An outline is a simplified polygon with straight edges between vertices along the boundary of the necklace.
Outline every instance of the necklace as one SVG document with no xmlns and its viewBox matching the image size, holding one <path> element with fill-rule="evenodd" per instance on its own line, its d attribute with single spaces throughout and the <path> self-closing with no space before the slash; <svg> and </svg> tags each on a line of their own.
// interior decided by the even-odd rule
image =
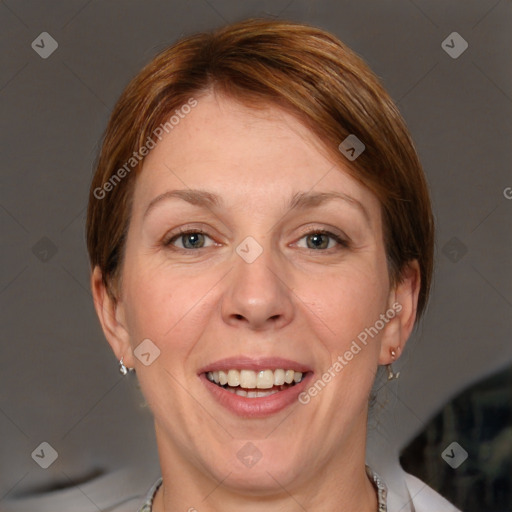
<svg viewBox="0 0 512 512">
<path fill-rule="evenodd" d="M 387 486 L 378 474 L 373 471 L 367 464 L 366 467 L 366 472 L 368 476 L 374 485 L 377 491 L 378 503 L 378 507 L 377 512 L 387 512 Z"/>
</svg>

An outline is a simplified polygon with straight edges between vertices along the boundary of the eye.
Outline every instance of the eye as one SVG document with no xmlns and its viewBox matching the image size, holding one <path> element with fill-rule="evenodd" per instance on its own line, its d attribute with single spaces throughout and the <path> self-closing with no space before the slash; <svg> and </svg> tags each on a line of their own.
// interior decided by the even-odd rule
<svg viewBox="0 0 512 512">
<path fill-rule="evenodd" d="M 174 246 L 180 249 L 199 249 L 207 247 L 206 242 L 207 239 L 212 240 L 209 236 L 204 233 L 200 231 L 186 231 L 170 237 L 164 243 L 165 246 Z"/>
<path fill-rule="evenodd" d="M 316 250 L 323 250 L 330 249 L 338 245 L 344 247 L 348 247 L 348 242 L 337 235 L 331 232 L 323 230 L 316 230 L 308 233 L 299 240 L 306 240 L 306 248 Z"/>
</svg>

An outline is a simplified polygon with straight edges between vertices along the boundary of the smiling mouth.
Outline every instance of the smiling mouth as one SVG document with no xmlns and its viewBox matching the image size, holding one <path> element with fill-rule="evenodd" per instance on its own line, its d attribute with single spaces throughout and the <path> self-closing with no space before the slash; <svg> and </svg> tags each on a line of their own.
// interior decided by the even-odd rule
<svg viewBox="0 0 512 512">
<path fill-rule="evenodd" d="M 279 369 L 273 370 L 263 370 L 259 371 L 230 369 L 228 370 L 210 371 L 206 373 L 207 379 L 218 386 L 236 395 L 249 398 L 265 397 L 283 391 L 292 387 L 303 380 L 305 373 L 299 371 Z"/>
</svg>

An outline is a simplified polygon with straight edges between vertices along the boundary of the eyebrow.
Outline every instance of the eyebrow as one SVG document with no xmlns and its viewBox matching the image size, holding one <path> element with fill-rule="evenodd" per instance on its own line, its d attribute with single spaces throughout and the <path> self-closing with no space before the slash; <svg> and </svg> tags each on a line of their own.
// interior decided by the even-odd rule
<svg viewBox="0 0 512 512">
<path fill-rule="evenodd" d="M 347 203 L 351 206 L 359 210 L 365 217 L 369 224 L 371 224 L 369 213 L 362 203 L 354 198 L 346 194 L 338 192 L 320 192 L 316 193 L 298 193 L 293 196 L 289 208 L 290 210 L 299 209 L 306 209 L 316 207 L 326 202 L 333 200 L 341 200 Z"/>
<path fill-rule="evenodd" d="M 353 207 L 359 210 L 371 225 L 370 217 L 368 212 L 361 202 L 346 194 L 338 192 L 301 192 L 293 195 L 290 201 L 288 210 L 299 210 L 317 207 L 326 202 L 333 200 L 341 200 Z M 151 200 L 144 214 L 144 218 L 160 203 L 167 200 L 176 199 L 180 199 L 194 205 L 208 209 L 219 207 L 223 201 L 218 195 L 202 190 L 186 189 L 188 190 L 175 190 L 164 192 Z"/>
</svg>

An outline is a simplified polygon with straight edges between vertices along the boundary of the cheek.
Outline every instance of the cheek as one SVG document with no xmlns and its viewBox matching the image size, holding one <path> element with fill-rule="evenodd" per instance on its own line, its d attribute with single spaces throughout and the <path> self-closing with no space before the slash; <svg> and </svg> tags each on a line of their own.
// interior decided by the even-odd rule
<svg viewBox="0 0 512 512">
<path fill-rule="evenodd" d="M 388 293 L 388 281 L 386 272 L 381 273 L 375 268 L 358 268 L 354 266 L 337 272 L 333 272 L 311 282 L 302 288 L 305 302 L 317 315 L 324 325 L 323 330 L 333 346 L 333 350 L 342 348 L 346 343 L 350 343 L 362 331 L 375 323 L 381 313 L 385 312 Z"/>
<path fill-rule="evenodd" d="M 187 346 L 191 339 L 197 339 L 197 335 L 202 329 L 201 323 L 205 321 L 204 309 L 208 299 L 208 292 L 218 280 L 210 274 L 203 273 L 195 276 L 178 269 L 158 267 L 152 268 L 150 262 L 143 265 L 126 265 L 125 270 L 126 279 L 123 280 L 123 293 L 126 303 L 127 318 L 126 320 L 132 344 L 136 345 L 138 339 L 151 338 L 161 349 L 171 341 L 174 350 Z"/>
</svg>

